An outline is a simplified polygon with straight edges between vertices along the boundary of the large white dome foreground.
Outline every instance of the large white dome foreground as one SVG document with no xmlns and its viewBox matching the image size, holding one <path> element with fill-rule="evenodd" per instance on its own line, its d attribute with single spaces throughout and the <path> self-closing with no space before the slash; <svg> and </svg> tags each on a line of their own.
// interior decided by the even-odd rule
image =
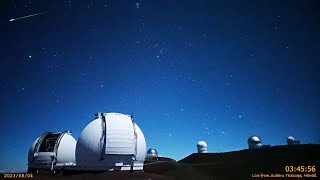
<svg viewBox="0 0 320 180">
<path fill-rule="evenodd" d="M 95 119 L 84 128 L 78 140 L 76 148 L 76 165 L 77 169 L 90 170 L 143 170 L 143 166 L 146 153 L 146 143 L 145 138 L 140 128 L 133 120 L 132 116 L 119 113 L 98 113 Z"/>
</svg>

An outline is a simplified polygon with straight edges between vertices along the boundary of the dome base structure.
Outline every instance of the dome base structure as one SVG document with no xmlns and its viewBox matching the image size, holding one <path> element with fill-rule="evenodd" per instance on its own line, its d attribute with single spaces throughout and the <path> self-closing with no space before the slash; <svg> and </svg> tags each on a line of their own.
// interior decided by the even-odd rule
<svg viewBox="0 0 320 180">
<path fill-rule="evenodd" d="M 28 158 L 28 172 L 35 172 L 38 170 L 50 170 L 52 171 L 60 169 L 62 167 L 75 165 L 75 153 L 76 141 L 71 135 L 69 131 L 64 132 L 45 132 L 38 138 L 34 141 L 29 151 Z"/>
<path fill-rule="evenodd" d="M 69 170 L 92 171 L 113 171 L 134 170 L 143 170 L 144 163 L 143 161 L 133 160 L 133 155 L 105 155 L 103 160 L 97 161 L 94 163 L 91 161 L 85 162 L 87 161 L 83 161 L 79 163 L 76 163 L 76 166 L 70 166 L 64 169 Z"/>
</svg>

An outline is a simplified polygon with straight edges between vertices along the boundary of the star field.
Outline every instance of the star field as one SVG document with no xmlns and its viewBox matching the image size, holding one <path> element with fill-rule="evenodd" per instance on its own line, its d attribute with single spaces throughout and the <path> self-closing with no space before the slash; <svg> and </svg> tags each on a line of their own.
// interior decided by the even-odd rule
<svg viewBox="0 0 320 180">
<path fill-rule="evenodd" d="M 252 135 L 260 136 L 264 144 L 278 145 L 285 144 L 285 137 L 291 135 L 303 143 L 319 143 L 319 111 L 318 104 L 320 100 L 319 71 L 320 32 L 319 15 L 320 10 L 316 1 L 213 1 L 151 1 L 141 0 L 115 1 L 111 0 L 101 1 L 90 0 L 81 2 L 69 0 L 57 2 L 29 1 L 6 1 L 5 5 L 6 11 L 1 11 L 1 21 L 3 28 L 0 73 L 0 86 L 2 106 L 1 140 L 4 145 L 1 150 L 0 171 L 25 171 L 27 163 L 27 153 L 32 142 L 44 131 L 55 131 L 72 130 L 72 134 L 77 140 L 83 128 L 93 119 L 95 112 L 117 112 L 132 114 L 145 135 L 148 148 L 153 147 L 161 154 L 178 160 L 196 151 L 196 143 L 201 140 L 207 141 L 209 152 L 231 151 L 247 148 L 246 139 Z M 41 15 L 9 22 L 9 19 L 24 16 L 39 12 L 48 12 Z"/>
</svg>

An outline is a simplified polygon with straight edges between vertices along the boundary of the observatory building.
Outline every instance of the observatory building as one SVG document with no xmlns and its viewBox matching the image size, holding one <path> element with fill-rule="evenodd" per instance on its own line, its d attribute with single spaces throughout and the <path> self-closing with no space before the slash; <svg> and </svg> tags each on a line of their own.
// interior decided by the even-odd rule
<svg viewBox="0 0 320 180">
<path fill-rule="evenodd" d="M 143 170 L 143 167 L 146 155 L 146 143 L 145 138 L 141 130 L 134 121 L 132 116 L 119 113 L 98 113 L 93 121 L 86 126 L 81 133 L 76 146 L 75 156 L 76 156 L 76 170 L 97 171 L 129 170 Z"/>
<path fill-rule="evenodd" d="M 287 144 L 289 145 L 293 145 L 300 144 L 300 141 L 299 140 L 295 140 L 292 136 L 290 136 L 286 138 L 287 140 Z"/>
<path fill-rule="evenodd" d="M 42 169 L 49 170 L 53 171 L 65 166 L 75 165 L 75 156 L 76 140 L 72 137 L 70 131 L 64 132 L 45 132 L 38 138 L 34 141 L 29 150 L 28 157 L 28 172 L 35 172 Z"/>
<path fill-rule="evenodd" d="M 262 148 L 262 143 L 259 137 L 257 136 L 250 136 L 248 139 L 248 145 L 249 149 L 258 149 Z"/>
<path fill-rule="evenodd" d="M 156 149 L 152 148 L 150 148 L 147 152 L 146 156 L 148 157 L 146 158 L 154 157 L 158 157 L 158 153 Z"/>
<path fill-rule="evenodd" d="M 207 143 L 204 141 L 199 141 L 197 144 L 197 149 L 198 153 L 207 153 Z"/>
<path fill-rule="evenodd" d="M 173 159 L 168 157 L 163 157 L 159 155 L 157 150 L 153 148 L 151 148 L 147 151 L 146 158 L 144 164 L 147 165 L 152 164 L 158 162 L 175 162 L 177 161 Z"/>
</svg>

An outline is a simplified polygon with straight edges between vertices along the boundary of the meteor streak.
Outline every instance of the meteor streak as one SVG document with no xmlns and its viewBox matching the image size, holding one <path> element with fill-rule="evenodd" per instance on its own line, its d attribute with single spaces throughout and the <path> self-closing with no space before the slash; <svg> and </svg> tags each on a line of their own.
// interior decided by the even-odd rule
<svg viewBox="0 0 320 180">
<path fill-rule="evenodd" d="M 45 13 L 47 12 L 40 12 L 42 13 L 37 13 L 29 15 L 16 18 L 11 19 L 8 21 L 12 22 L 20 19 L 30 18 L 29 17 L 40 15 Z"/>
</svg>

